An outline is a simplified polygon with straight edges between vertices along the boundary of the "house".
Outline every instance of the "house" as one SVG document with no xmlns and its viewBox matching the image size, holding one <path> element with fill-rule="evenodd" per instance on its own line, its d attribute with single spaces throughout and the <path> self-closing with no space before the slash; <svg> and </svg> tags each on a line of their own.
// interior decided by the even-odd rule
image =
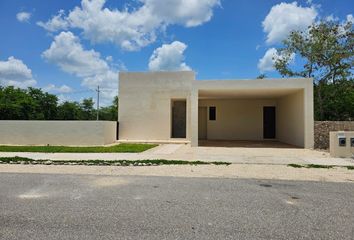
<svg viewBox="0 0 354 240">
<path fill-rule="evenodd" d="M 313 80 L 308 78 L 286 79 L 220 80 L 196 80 L 194 71 L 181 71 L 179 72 L 121 72 L 119 78 L 119 141 L 148 142 L 187 142 L 194 146 L 198 146 L 198 141 L 204 140 L 235 140 L 264 141 L 273 140 L 304 148 L 313 148 L 314 142 L 313 86 Z"/>
</svg>

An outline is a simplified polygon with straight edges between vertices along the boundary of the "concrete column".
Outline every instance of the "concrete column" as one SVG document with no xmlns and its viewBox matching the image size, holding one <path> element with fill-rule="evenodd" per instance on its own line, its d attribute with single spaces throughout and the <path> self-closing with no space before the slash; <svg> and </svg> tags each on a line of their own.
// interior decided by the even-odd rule
<svg viewBox="0 0 354 240">
<path fill-rule="evenodd" d="M 191 116 L 191 128 L 190 126 L 191 132 L 190 130 L 191 134 L 191 146 L 194 147 L 198 146 L 198 90 L 194 89 L 193 89 L 191 93 Z"/>
<path fill-rule="evenodd" d="M 304 137 L 305 137 L 304 142 L 304 148 L 310 149 L 314 148 L 314 107 L 313 86 L 313 79 L 310 79 L 307 83 L 307 85 L 304 90 L 304 126 L 305 130 Z"/>
</svg>

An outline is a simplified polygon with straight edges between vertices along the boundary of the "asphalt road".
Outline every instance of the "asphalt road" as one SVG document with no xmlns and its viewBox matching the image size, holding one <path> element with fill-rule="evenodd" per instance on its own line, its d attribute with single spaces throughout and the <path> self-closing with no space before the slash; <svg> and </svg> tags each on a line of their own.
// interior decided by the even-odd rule
<svg viewBox="0 0 354 240">
<path fill-rule="evenodd" d="M 113 177 L 77 175 L 9 174 L 0 174 L 0 239 L 121 239 L 259 239 L 354 239 L 354 183 L 334 183 L 279 181 L 195 178 L 149 177 Z"/>
</svg>

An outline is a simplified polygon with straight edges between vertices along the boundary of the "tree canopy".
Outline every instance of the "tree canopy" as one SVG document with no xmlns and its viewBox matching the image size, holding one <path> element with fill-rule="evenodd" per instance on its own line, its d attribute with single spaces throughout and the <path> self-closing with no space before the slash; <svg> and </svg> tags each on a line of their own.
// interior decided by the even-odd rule
<svg viewBox="0 0 354 240">
<path fill-rule="evenodd" d="M 354 120 L 354 87 L 353 70 L 354 52 L 353 23 L 347 22 L 344 24 L 333 21 L 323 21 L 319 23 L 315 23 L 309 27 L 307 31 L 295 31 L 290 34 L 288 38 L 283 41 L 283 47 L 278 49 L 278 53 L 281 57 L 275 59 L 275 67 L 282 76 L 291 77 L 307 77 L 314 78 L 315 120 Z M 297 58 L 299 56 L 302 67 L 295 66 L 290 62 L 295 53 Z"/>
<path fill-rule="evenodd" d="M 7 87 L 0 87 L 0 120 L 96 120 L 97 111 L 94 107 L 94 102 L 92 98 L 83 99 L 82 102 L 74 102 L 66 101 L 60 104 L 56 95 L 51 94 L 44 92 L 40 89 L 34 88 L 23 89 L 17 88 L 11 86 Z M 99 112 L 99 120 L 106 120 L 117 121 L 118 117 L 118 97 L 116 96 L 111 106 L 102 107 Z"/>
</svg>

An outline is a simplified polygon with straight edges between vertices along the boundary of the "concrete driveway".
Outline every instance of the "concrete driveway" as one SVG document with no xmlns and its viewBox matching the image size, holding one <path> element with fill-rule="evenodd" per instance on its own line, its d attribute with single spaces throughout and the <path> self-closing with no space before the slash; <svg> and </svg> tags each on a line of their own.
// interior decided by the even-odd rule
<svg viewBox="0 0 354 240">
<path fill-rule="evenodd" d="M 0 152 L 0 157 L 5 157 L 18 156 L 36 159 L 65 160 L 93 160 L 97 159 L 108 160 L 133 160 L 156 159 L 179 160 L 187 160 L 192 161 L 196 160 L 205 161 L 225 161 L 234 163 L 255 164 L 287 164 L 291 163 L 302 164 L 342 165 L 354 165 L 354 159 L 331 158 L 328 152 L 314 150 L 294 148 L 276 148 L 268 147 L 264 148 L 244 147 L 192 147 L 186 144 L 162 144 L 157 147 L 153 148 L 141 153 L 34 153 Z"/>
</svg>

